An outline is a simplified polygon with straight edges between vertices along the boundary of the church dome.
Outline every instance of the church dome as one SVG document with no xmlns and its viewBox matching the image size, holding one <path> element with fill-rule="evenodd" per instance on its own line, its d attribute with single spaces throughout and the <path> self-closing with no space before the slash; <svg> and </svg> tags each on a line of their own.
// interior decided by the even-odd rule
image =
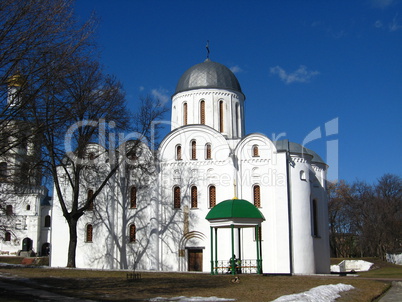
<svg viewBox="0 0 402 302">
<path fill-rule="evenodd" d="M 185 91 L 202 88 L 207 88 L 226 89 L 236 91 L 242 93 L 240 85 L 235 75 L 230 69 L 223 65 L 208 59 L 203 62 L 193 66 L 186 71 L 180 78 L 176 87 L 175 94 Z"/>
</svg>

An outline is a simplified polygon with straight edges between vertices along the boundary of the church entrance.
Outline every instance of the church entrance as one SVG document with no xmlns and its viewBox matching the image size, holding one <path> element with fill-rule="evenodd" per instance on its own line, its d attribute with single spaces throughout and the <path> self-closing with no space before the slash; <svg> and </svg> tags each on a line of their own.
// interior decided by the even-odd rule
<svg viewBox="0 0 402 302">
<path fill-rule="evenodd" d="M 188 271 L 202 271 L 203 269 L 203 250 L 201 249 L 188 249 Z"/>
<path fill-rule="evenodd" d="M 24 238 L 22 242 L 22 251 L 28 251 L 32 250 L 32 245 L 33 241 L 29 238 Z"/>
</svg>

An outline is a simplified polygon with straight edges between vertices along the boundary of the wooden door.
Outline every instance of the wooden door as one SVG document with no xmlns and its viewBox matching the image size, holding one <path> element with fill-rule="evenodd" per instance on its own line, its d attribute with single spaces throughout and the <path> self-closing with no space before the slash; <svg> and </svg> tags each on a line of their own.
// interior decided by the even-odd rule
<svg viewBox="0 0 402 302">
<path fill-rule="evenodd" d="M 203 269 L 203 250 L 201 249 L 188 249 L 188 271 L 202 271 Z"/>
</svg>

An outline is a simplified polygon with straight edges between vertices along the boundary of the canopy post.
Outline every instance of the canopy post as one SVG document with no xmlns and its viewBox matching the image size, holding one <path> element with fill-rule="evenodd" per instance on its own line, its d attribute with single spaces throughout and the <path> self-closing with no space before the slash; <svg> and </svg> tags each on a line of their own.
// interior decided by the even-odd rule
<svg viewBox="0 0 402 302">
<path fill-rule="evenodd" d="M 211 275 L 215 274 L 214 273 L 214 260 L 213 256 L 214 256 L 213 236 L 213 227 L 210 227 L 211 239 Z"/>
<path fill-rule="evenodd" d="M 232 255 L 230 259 L 231 259 L 231 272 L 233 276 L 235 273 L 235 262 L 234 245 L 234 226 L 235 225 L 231 224 L 231 241 Z"/>
<path fill-rule="evenodd" d="M 218 251 L 217 236 L 217 230 L 219 229 L 215 228 L 215 274 L 218 274 L 218 256 L 217 258 Z"/>
</svg>

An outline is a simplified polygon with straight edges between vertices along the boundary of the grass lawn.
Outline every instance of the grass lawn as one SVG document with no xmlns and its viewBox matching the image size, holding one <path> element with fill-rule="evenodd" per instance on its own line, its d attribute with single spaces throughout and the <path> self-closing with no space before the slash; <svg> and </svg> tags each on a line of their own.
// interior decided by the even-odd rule
<svg viewBox="0 0 402 302">
<path fill-rule="evenodd" d="M 0 276 L 17 276 L 28 278 L 33 282 L 29 286 L 48 290 L 69 296 L 91 299 L 99 301 L 132 301 L 157 297 L 194 296 L 230 298 L 234 298 L 238 301 L 270 301 L 282 295 L 303 292 L 319 285 L 344 283 L 352 285 L 356 289 L 343 293 L 339 301 L 372 301 L 389 287 L 391 281 L 383 280 L 373 280 L 377 278 L 402 278 L 402 266 L 395 266 L 377 261 L 378 269 L 362 274 L 358 277 L 320 276 L 278 276 L 240 275 L 240 283 L 236 284 L 231 283 L 231 275 L 212 276 L 208 274 L 194 273 L 176 273 L 142 272 L 142 281 L 126 281 L 126 271 L 106 271 L 71 269 L 37 268 L 19 267 L 0 267 Z M 0 299 L 0 301 L 22 301 L 27 300 L 18 296 L 13 300 L 7 296 L 7 300 Z"/>
</svg>

